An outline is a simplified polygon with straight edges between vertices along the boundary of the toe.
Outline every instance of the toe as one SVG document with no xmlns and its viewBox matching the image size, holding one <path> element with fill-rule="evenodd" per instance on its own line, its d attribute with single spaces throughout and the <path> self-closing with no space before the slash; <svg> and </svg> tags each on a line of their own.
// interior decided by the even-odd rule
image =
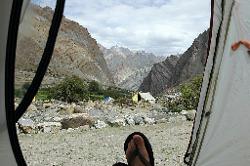
<svg viewBox="0 0 250 166">
<path fill-rule="evenodd" d="M 128 159 L 135 149 L 135 144 L 133 139 L 129 142 L 128 147 L 128 148 L 126 152 L 126 158 Z"/>
<path fill-rule="evenodd" d="M 134 142 L 140 153 L 145 159 L 149 161 L 148 153 L 146 148 L 145 145 L 144 141 L 142 137 L 138 135 L 137 135 L 133 136 L 133 138 Z"/>
</svg>

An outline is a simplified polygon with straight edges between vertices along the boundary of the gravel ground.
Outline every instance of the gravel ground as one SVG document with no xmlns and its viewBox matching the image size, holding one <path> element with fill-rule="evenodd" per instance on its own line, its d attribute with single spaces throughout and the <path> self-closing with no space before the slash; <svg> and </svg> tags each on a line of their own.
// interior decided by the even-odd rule
<svg viewBox="0 0 250 166">
<path fill-rule="evenodd" d="M 46 134 L 46 133 L 31 135 L 25 135 L 23 134 L 19 135 L 19 139 L 23 153 L 28 165 L 33 166 L 75 166 L 110 166 L 118 161 L 126 162 L 123 150 L 123 144 L 126 138 L 131 132 L 138 131 L 143 132 L 149 139 L 153 147 L 156 165 L 163 166 L 177 166 L 184 165 L 182 162 L 189 140 L 192 126 L 192 122 L 184 121 L 185 122 L 159 124 L 144 126 L 129 126 L 118 128 L 114 128 L 108 127 L 108 128 L 88 130 L 80 129 L 71 131 L 67 130 L 54 134 Z"/>
</svg>

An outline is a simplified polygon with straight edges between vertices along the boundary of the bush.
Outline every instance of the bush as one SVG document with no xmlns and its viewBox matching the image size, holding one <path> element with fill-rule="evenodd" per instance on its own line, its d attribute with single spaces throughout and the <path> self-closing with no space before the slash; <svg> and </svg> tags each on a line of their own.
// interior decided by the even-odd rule
<svg viewBox="0 0 250 166">
<path fill-rule="evenodd" d="M 181 97 L 181 101 L 184 107 L 189 110 L 193 109 L 197 109 L 198 104 L 199 100 L 200 93 L 202 81 L 202 76 L 196 76 L 190 81 L 181 85 L 180 87 Z"/>
<path fill-rule="evenodd" d="M 98 93 L 101 91 L 101 87 L 98 82 L 94 81 L 92 81 L 89 83 L 88 90 L 89 92 Z"/>
<path fill-rule="evenodd" d="M 110 87 L 105 90 L 102 90 L 101 93 L 102 95 L 111 97 L 115 99 L 116 101 L 116 99 L 127 98 L 129 97 L 129 99 L 131 95 L 130 94 L 127 90 L 125 90 L 118 88 Z"/>
<path fill-rule="evenodd" d="M 41 88 L 43 89 L 39 89 L 38 93 L 36 95 L 36 100 L 51 100 L 52 99 L 52 95 L 51 88 Z"/>
<path fill-rule="evenodd" d="M 200 92 L 202 81 L 202 76 L 197 76 L 192 79 L 182 84 L 178 87 L 177 86 L 178 91 L 182 94 L 177 99 L 171 100 L 164 103 L 165 107 L 166 107 L 173 112 L 179 112 L 183 110 L 188 110 L 197 109 L 198 104 L 199 100 Z"/>
<path fill-rule="evenodd" d="M 88 90 L 88 85 L 79 78 L 75 76 L 68 78 L 66 78 L 60 83 L 54 87 L 50 88 L 47 89 L 49 96 L 47 97 L 51 98 L 68 102 L 77 102 L 86 99 L 86 94 Z"/>
<path fill-rule="evenodd" d="M 37 99 L 44 100 L 56 99 L 59 100 L 69 102 L 87 101 L 90 100 L 94 101 L 98 100 L 102 100 L 107 96 L 111 97 L 116 100 L 119 101 L 125 101 L 125 99 L 130 98 L 131 95 L 128 91 L 113 87 L 110 87 L 106 89 L 102 89 L 101 85 L 97 82 L 96 81 L 92 81 L 88 83 L 75 76 L 69 78 L 65 78 L 62 82 L 57 85 L 53 87 L 40 89 L 36 97 Z"/>
</svg>

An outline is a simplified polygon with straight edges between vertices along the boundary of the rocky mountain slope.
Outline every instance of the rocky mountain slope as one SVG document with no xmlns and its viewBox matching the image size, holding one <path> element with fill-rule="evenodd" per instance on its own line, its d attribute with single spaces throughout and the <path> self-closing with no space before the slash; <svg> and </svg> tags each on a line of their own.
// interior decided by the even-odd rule
<svg viewBox="0 0 250 166">
<path fill-rule="evenodd" d="M 48 70 L 49 74 L 56 76 L 70 76 L 75 75 L 81 78 L 91 80 L 95 80 L 101 82 L 105 84 L 112 84 L 113 80 L 112 76 L 108 68 L 102 52 L 100 50 L 95 39 L 91 37 L 87 29 L 83 27 L 77 23 L 68 19 L 64 17 L 62 21 L 59 34 L 57 40 L 52 59 Z M 40 60 L 43 50 L 45 46 L 51 21 L 53 14 L 53 10 L 48 7 L 42 8 L 35 5 L 31 5 L 28 10 L 19 30 L 19 34 L 17 50 L 17 55 L 16 66 L 17 70 L 28 71 L 35 71 Z"/>
<path fill-rule="evenodd" d="M 120 87 L 123 88 L 131 90 L 137 90 L 142 82 L 144 77 L 146 77 L 150 70 L 153 65 L 154 64 L 159 62 L 163 60 L 163 58 L 162 57 L 158 57 L 151 53 L 147 53 L 143 51 L 133 52 L 127 48 L 120 47 L 116 46 L 111 47 L 110 49 L 106 49 L 106 48 L 100 45 L 100 49 L 101 49 L 107 62 L 109 68 L 113 76 L 115 84 Z"/>
<path fill-rule="evenodd" d="M 177 56 L 171 55 L 173 56 L 168 57 L 165 61 L 155 64 L 152 68 L 148 75 L 144 78 L 143 82 L 140 86 L 140 90 L 144 92 L 150 92 L 154 95 L 155 95 L 162 92 L 162 90 L 166 89 L 171 83 L 172 74 L 174 73 L 175 67 L 176 64 L 179 59 L 179 57 Z"/>
<path fill-rule="evenodd" d="M 150 92 L 154 95 L 160 94 L 162 91 L 170 87 L 177 85 L 186 80 L 192 78 L 192 77 L 203 73 L 205 65 L 205 61 L 207 53 L 208 41 L 208 31 L 205 31 L 196 38 L 189 49 L 181 55 L 177 62 L 176 63 L 176 58 L 172 57 L 167 58 L 165 61 L 154 65 L 147 77 L 144 79 L 139 89 L 142 91 L 146 92 Z"/>
</svg>

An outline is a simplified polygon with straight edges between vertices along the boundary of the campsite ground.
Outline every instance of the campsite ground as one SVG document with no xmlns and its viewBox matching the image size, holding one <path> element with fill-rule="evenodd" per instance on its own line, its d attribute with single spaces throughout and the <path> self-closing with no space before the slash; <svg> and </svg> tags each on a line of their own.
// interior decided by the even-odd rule
<svg viewBox="0 0 250 166">
<path fill-rule="evenodd" d="M 117 127 L 111 127 L 100 129 L 90 129 L 66 130 L 55 134 L 49 133 L 44 133 L 31 135 L 27 134 L 20 134 L 19 139 L 22 149 L 24 155 L 28 165 L 34 166 L 45 165 L 53 165 L 57 166 L 62 165 L 69 166 L 73 165 L 92 166 L 110 166 L 117 161 L 125 161 L 123 149 L 123 143 L 129 133 L 136 131 L 141 131 L 147 135 L 153 147 L 155 155 L 156 165 L 163 166 L 165 165 L 170 166 L 176 166 L 183 165 L 183 156 L 187 147 L 190 136 L 192 126 L 192 122 L 188 121 L 181 121 L 183 122 L 156 124 L 152 125 Z"/>
</svg>

